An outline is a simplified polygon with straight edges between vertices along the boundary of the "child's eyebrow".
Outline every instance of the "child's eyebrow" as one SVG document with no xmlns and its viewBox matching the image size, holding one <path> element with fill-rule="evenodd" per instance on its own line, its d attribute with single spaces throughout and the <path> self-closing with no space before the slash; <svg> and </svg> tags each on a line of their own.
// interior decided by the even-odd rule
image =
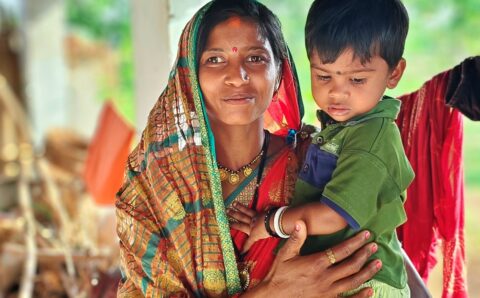
<svg viewBox="0 0 480 298">
<path fill-rule="evenodd" d="M 338 75 L 345 75 L 358 73 L 367 72 L 372 72 L 376 70 L 372 68 L 367 68 L 355 69 L 347 71 L 341 72 L 343 71 L 334 71 L 328 70 L 322 67 L 318 66 L 314 64 L 311 64 L 311 68 L 317 69 L 323 72 L 330 74 L 330 73 L 334 73 Z"/>
</svg>

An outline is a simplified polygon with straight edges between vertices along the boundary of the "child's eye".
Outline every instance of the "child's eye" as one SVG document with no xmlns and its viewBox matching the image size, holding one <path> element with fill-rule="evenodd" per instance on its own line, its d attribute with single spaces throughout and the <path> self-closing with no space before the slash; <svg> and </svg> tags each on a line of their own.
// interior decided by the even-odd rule
<svg viewBox="0 0 480 298">
<path fill-rule="evenodd" d="M 351 82 L 354 84 L 364 84 L 366 81 L 366 79 L 364 78 L 351 78 Z"/>
<path fill-rule="evenodd" d="M 323 75 L 317 75 L 317 79 L 321 81 L 329 81 L 331 78 L 331 76 Z"/>
<path fill-rule="evenodd" d="M 206 63 L 209 64 L 216 64 L 221 63 L 225 61 L 222 57 L 216 56 L 211 57 L 207 58 Z"/>
</svg>

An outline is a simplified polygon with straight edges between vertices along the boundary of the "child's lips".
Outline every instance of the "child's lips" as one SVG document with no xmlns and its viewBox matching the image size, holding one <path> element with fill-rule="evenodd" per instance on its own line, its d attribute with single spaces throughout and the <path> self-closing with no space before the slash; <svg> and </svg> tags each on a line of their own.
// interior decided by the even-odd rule
<svg viewBox="0 0 480 298">
<path fill-rule="evenodd" d="M 329 106 L 328 109 L 328 114 L 335 116 L 342 116 L 348 114 L 350 110 L 351 109 L 346 106 L 337 105 L 333 106 Z"/>
</svg>

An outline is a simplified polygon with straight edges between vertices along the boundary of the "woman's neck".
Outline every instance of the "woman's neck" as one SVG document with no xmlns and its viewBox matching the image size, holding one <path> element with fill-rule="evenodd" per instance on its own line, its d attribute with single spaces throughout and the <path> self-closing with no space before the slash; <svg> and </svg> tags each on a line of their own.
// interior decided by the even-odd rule
<svg viewBox="0 0 480 298">
<path fill-rule="evenodd" d="M 212 129 L 215 137 L 215 145 L 217 157 L 217 162 L 225 167 L 236 170 L 249 163 L 258 155 L 262 148 L 264 137 L 263 125 L 258 124 L 256 125 L 240 126 L 212 125 Z"/>
</svg>

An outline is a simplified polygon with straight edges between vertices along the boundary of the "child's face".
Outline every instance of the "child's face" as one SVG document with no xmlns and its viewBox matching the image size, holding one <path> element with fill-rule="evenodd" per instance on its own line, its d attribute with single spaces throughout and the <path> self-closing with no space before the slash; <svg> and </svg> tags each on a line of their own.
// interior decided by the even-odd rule
<svg viewBox="0 0 480 298">
<path fill-rule="evenodd" d="M 406 64 L 403 58 L 394 69 L 390 70 L 386 61 L 377 55 L 372 57 L 368 63 L 362 64 L 358 58 L 353 59 L 353 51 L 348 49 L 339 56 L 335 62 L 327 64 L 322 63 L 316 51 L 310 56 L 311 74 L 311 83 L 312 93 L 317 105 L 331 117 L 335 120 L 340 122 L 348 120 L 355 116 L 363 114 L 371 110 L 381 99 L 386 88 L 395 88 L 402 75 Z"/>
</svg>

